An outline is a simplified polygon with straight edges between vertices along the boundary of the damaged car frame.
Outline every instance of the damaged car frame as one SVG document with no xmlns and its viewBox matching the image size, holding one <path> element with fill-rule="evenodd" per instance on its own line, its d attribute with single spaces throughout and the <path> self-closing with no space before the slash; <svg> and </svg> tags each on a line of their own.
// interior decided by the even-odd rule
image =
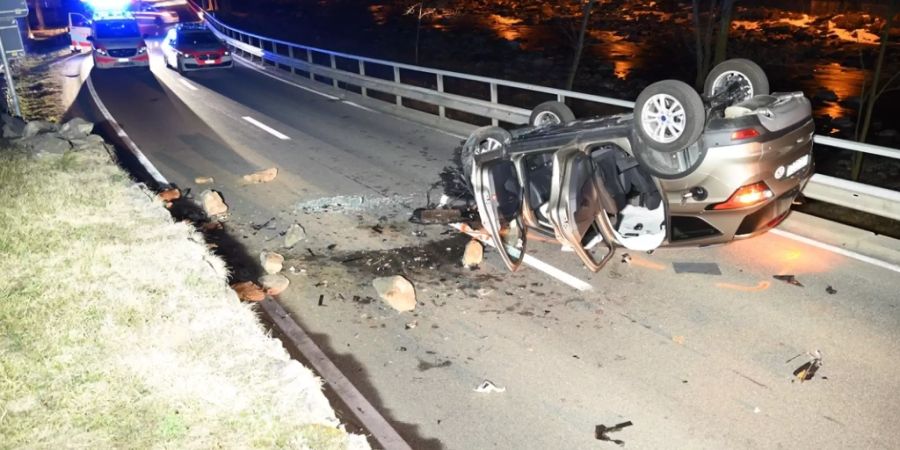
<svg viewBox="0 0 900 450">
<path fill-rule="evenodd" d="M 813 172 L 812 149 L 814 128 L 810 103 L 800 92 L 770 94 L 767 77 L 761 68 L 750 60 L 732 59 L 717 65 L 707 78 L 702 96 L 685 83 L 671 79 L 649 85 L 638 97 L 633 113 L 577 120 L 565 103 L 546 102 L 533 109 L 528 126 L 509 131 L 499 127 L 482 127 L 471 134 L 462 147 L 461 162 L 483 226 L 510 270 L 517 270 L 524 257 L 529 232 L 551 238 L 572 249 L 590 270 L 599 271 L 612 257 L 616 246 L 645 252 L 662 246 L 711 245 L 754 236 L 775 227 L 783 220 Z"/>
</svg>

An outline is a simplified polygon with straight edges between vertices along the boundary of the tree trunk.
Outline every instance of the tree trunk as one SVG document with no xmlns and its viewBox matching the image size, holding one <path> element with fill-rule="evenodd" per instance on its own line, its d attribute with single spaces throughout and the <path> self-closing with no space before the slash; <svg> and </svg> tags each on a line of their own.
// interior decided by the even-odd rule
<svg viewBox="0 0 900 450">
<path fill-rule="evenodd" d="M 420 39 L 421 23 L 423 11 L 423 5 L 424 1 L 419 3 L 419 9 L 417 23 L 415 43 L 414 64 L 419 65 L 419 47 Z"/>
<path fill-rule="evenodd" d="M 692 0 L 693 21 L 695 38 L 696 54 L 696 71 L 695 88 L 702 91 L 705 76 L 705 72 L 703 67 L 704 55 L 702 45 L 702 31 L 700 17 L 699 0 Z"/>
<path fill-rule="evenodd" d="M 592 9 L 595 0 L 587 0 L 587 3 L 583 3 L 582 14 L 582 19 L 578 39 L 575 50 L 572 66 L 565 87 L 568 90 L 572 90 L 582 54 L 587 27 Z"/>
<path fill-rule="evenodd" d="M 897 0 L 891 0 L 885 24 L 880 37 L 880 43 L 878 56 L 875 68 L 873 74 L 873 80 L 870 93 L 867 98 L 862 128 L 858 139 L 861 143 L 866 141 L 869 128 L 875 103 L 879 95 L 879 84 L 885 55 L 889 39 L 889 33 L 892 25 L 893 17 L 896 13 Z M 854 180 L 858 180 L 862 167 L 864 153 L 858 151 L 854 156 L 851 178 Z"/>
<path fill-rule="evenodd" d="M 734 0 L 723 0 L 721 11 L 720 24 L 716 42 L 715 55 L 713 65 L 717 64 L 725 60 L 728 40 L 731 26 L 733 10 Z"/>
<path fill-rule="evenodd" d="M 33 4 L 35 12 L 35 16 L 37 21 L 37 28 L 42 30 L 46 27 L 44 15 L 43 8 L 42 0 L 34 0 Z"/>
</svg>

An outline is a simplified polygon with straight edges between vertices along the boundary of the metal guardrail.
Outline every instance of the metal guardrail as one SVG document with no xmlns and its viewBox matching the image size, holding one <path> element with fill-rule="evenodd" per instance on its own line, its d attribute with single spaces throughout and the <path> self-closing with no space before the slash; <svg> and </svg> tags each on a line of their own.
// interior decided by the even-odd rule
<svg viewBox="0 0 900 450">
<path fill-rule="evenodd" d="M 208 27 L 231 47 L 261 64 L 282 68 L 290 73 L 330 84 L 333 88 L 351 91 L 363 96 L 385 100 L 391 97 L 396 106 L 409 108 L 428 115 L 422 106 L 412 107 L 403 100 L 411 100 L 429 105 L 435 115 L 443 119 L 460 112 L 489 119 L 494 126 L 502 122 L 517 124 L 527 123 L 531 109 L 516 105 L 516 97 L 526 93 L 532 100 L 536 97 L 563 102 L 569 99 L 595 104 L 632 109 L 635 102 L 589 94 L 429 68 L 359 56 L 312 47 L 267 37 L 230 27 L 207 13 L 204 18 Z M 900 221 L 900 192 L 815 173 L 804 191 L 807 197 Z M 824 136 L 816 135 L 813 142 L 822 146 L 867 153 L 900 160 L 900 149 L 878 146 Z M 455 84 L 456 88 L 447 88 L 451 82 Z"/>
</svg>

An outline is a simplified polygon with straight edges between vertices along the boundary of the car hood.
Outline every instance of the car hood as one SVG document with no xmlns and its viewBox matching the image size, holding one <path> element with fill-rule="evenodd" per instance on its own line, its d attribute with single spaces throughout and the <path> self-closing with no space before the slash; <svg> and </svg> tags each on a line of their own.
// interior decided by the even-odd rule
<svg viewBox="0 0 900 450">
<path fill-rule="evenodd" d="M 135 37 L 110 39 L 96 39 L 94 42 L 95 47 L 107 49 L 130 49 L 137 48 L 143 40 L 140 36 Z"/>
</svg>

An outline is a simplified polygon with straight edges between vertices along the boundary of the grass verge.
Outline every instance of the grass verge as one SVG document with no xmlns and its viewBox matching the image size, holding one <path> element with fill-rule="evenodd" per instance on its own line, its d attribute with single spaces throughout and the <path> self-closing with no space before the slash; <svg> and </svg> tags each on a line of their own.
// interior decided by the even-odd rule
<svg viewBox="0 0 900 450">
<path fill-rule="evenodd" d="M 102 151 L 28 158 L 0 148 L 0 322 L 0 448 L 161 448 L 367 448 L 365 438 L 344 432 L 321 390 L 321 382 L 311 371 L 289 357 L 279 342 L 266 335 L 251 307 L 241 303 L 226 283 L 226 268 L 221 260 L 210 254 L 201 236 L 188 224 L 173 221 L 162 204 L 132 182 Z"/>
</svg>

